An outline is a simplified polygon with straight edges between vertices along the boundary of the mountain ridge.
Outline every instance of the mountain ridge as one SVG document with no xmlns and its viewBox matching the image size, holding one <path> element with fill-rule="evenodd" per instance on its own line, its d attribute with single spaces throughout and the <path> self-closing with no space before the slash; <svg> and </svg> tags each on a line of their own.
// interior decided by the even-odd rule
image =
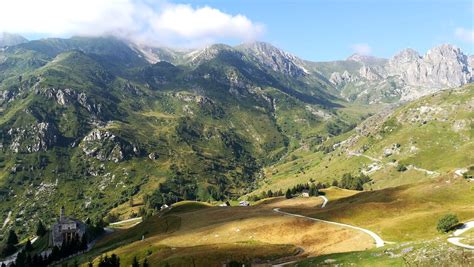
<svg viewBox="0 0 474 267">
<path fill-rule="evenodd" d="M 18 229 L 21 237 L 32 231 L 34 219 L 42 218 L 49 224 L 60 204 L 64 205 L 79 218 L 105 218 L 110 210 L 134 198 L 143 199 L 147 210 L 155 213 L 158 206 L 180 200 L 221 201 L 225 199 L 235 199 L 259 189 L 265 177 L 264 168 L 287 160 L 294 151 L 308 150 L 331 151 L 330 143 L 353 130 L 364 119 L 392 103 L 398 104 L 405 87 L 398 87 L 396 78 L 384 76 L 379 61 L 370 61 L 371 66 L 352 60 L 327 63 L 310 63 L 268 44 L 259 43 L 234 47 L 216 44 L 197 51 L 178 51 L 138 47 L 115 38 L 94 38 L 77 37 L 69 39 L 44 39 L 20 44 L 0 50 L 0 167 L 0 214 L 12 213 L 12 220 L 8 227 Z M 348 85 L 334 86 L 335 70 L 341 71 L 340 79 Z M 352 99 L 347 86 L 358 85 Z M 359 89 L 368 96 L 361 102 Z M 381 95 L 374 105 L 365 105 Z M 32 216 L 25 219 L 24 212 Z"/>
</svg>

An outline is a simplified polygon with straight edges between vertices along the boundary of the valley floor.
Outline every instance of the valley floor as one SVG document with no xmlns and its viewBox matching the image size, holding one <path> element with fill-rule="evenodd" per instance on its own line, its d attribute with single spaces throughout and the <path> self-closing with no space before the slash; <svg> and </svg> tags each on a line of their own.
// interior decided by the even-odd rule
<svg viewBox="0 0 474 267">
<path fill-rule="evenodd" d="M 329 203 L 319 197 L 285 199 L 280 197 L 262 200 L 249 207 L 216 207 L 206 203 L 192 202 L 176 203 L 173 207 L 130 228 L 116 229 L 114 233 L 99 241 L 92 251 L 75 259 L 84 264 L 90 260 L 97 261 L 100 255 L 116 253 L 120 257 L 123 265 L 128 267 L 135 256 L 141 261 L 145 258 L 154 266 L 221 266 L 231 261 L 267 265 L 298 262 L 298 266 L 352 262 L 364 266 L 384 265 L 391 264 L 403 266 L 412 264 L 427 265 L 435 258 L 461 265 L 474 263 L 474 252 L 457 247 L 447 242 L 448 235 L 436 232 L 436 221 L 444 214 L 450 212 L 457 214 L 462 222 L 474 218 L 474 196 L 472 192 L 474 184 L 459 177 L 443 176 L 434 181 L 380 190 L 359 192 L 332 187 L 324 190 Z M 386 241 L 384 247 L 376 248 L 384 242 L 370 236 L 368 231 Z M 330 224 L 318 219 L 345 224 L 344 225 Z M 347 224 L 357 227 L 351 229 Z"/>
</svg>

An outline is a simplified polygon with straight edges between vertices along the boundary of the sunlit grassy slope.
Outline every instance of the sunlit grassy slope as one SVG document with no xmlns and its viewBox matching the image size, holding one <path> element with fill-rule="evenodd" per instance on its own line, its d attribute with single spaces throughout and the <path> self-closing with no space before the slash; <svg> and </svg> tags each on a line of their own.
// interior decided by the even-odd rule
<svg viewBox="0 0 474 267">
<path fill-rule="evenodd" d="M 265 172 L 266 178 L 261 184 L 261 189 L 256 191 L 285 189 L 299 183 L 305 183 L 312 179 L 323 182 L 331 182 L 335 179 L 339 180 L 345 172 L 356 174 L 365 170 L 374 181 L 372 184 L 367 185 L 367 189 L 385 188 L 422 181 L 428 181 L 440 174 L 450 173 L 462 168 L 466 168 L 474 164 L 474 121 L 474 85 L 468 85 L 461 88 L 443 91 L 420 99 L 396 109 L 388 115 L 378 116 L 359 125 L 355 130 L 328 140 L 321 145 L 325 147 L 335 147 L 334 151 L 328 153 L 319 148 L 304 147 L 293 152 L 276 164 L 267 168 Z M 399 165 L 408 166 L 408 171 L 397 171 Z M 370 172 L 370 165 L 376 166 Z"/>
<path fill-rule="evenodd" d="M 429 239 L 442 236 L 436 229 L 437 222 L 444 214 L 453 213 L 457 215 L 462 222 L 474 218 L 474 209 L 472 205 L 474 201 L 474 183 L 461 178 L 450 175 L 446 175 L 437 178 L 432 181 L 372 191 L 366 191 L 330 202 L 325 209 L 292 208 L 288 210 L 314 217 L 356 225 L 367 228 L 379 234 L 384 240 L 398 242 Z"/>
<path fill-rule="evenodd" d="M 474 216 L 474 183 L 450 174 L 438 177 L 430 181 L 371 191 L 360 192 L 333 187 L 322 190 L 330 201 L 325 208 L 321 208 L 322 198 L 296 198 L 288 200 L 281 198 L 266 199 L 251 207 L 213 207 L 206 203 L 192 202 L 179 203 L 176 207 L 155 216 L 132 228 L 118 231 L 99 241 L 94 250 L 76 259 L 82 262 L 93 259 L 104 253 L 117 253 L 126 265 L 136 256 L 140 259 L 146 258 L 159 266 L 167 263 L 182 266 L 194 263 L 198 266 L 218 266 L 233 260 L 241 262 L 273 262 L 285 259 L 299 259 L 329 254 L 329 256 L 312 259 L 307 264 L 329 259 L 335 259 L 342 262 L 353 261 L 365 266 L 373 264 L 393 264 L 398 265 L 404 263 L 403 257 L 386 257 L 384 250 L 374 249 L 373 241 L 366 234 L 348 229 L 275 213 L 271 209 L 278 207 L 285 211 L 322 219 L 354 225 L 372 230 L 388 242 L 386 249 L 396 254 L 409 247 L 414 251 L 427 250 L 429 254 L 446 247 L 445 241 L 448 236 L 437 232 L 436 225 L 439 218 L 448 213 L 455 213 L 461 221 L 473 220 Z M 344 254 L 332 254 L 370 248 L 370 253 L 361 252 Z M 456 261 L 463 261 L 455 249 L 452 254 Z M 416 262 L 415 255 L 409 254 L 411 263 Z M 378 255 L 378 259 L 371 257 L 374 253 Z"/>
<path fill-rule="evenodd" d="M 102 253 L 115 253 L 121 257 L 123 264 L 129 264 L 135 255 L 141 259 L 146 257 L 151 263 L 160 266 L 168 263 L 172 265 L 185 266 L 194 263 L 198 266 L 220 266 L 233 260 L 241 262 L 262 262 L 273 261 L 286 258 L 311 256 L 344 251 L 363 250 L 374 246 L 370 237 L 360 232 L 335 226 L 303 219 L 286 216 L 273 212 L 272 208 L 300 206 L 318 208 L 323 201 L 319 198 L 297 198 L 289 200 L 278 198 L 265 201 L 258 205 L 249 207 L 213 207 L 204 203 L 192 202 L 180 203 L 168 211 L 153 217 L 134 227 L 126 230 L 120 230 L 99 241 L 92 251 L 78 258 L 79 261 L 87 261 L 90 257 L 95 258 Z M 334 190 L 334 197 L 353 194 L 350 192 Z"/>
</svg>

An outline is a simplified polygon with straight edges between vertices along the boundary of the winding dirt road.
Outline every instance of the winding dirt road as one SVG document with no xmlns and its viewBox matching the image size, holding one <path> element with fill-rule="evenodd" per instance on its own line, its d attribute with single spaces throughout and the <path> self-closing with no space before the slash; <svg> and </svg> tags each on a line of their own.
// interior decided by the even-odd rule
<svg viewBox="0 0 474 267">
<path fill-rule="evenodd" d="M 318 197 L 321 197 L 324 201 L 322 205 L 321 204 L 321 208 L 324 208 L 328 202 L 329 201 L 327 197 L 321 195 Z"/>
<path fill-rule="evenodd" d="M 447 241 L 452 244 L 457 246 L 472 250 L 474 250 L 474 246 L 472 245 L 465 244 L 460 241 L 464 239 L 465 238 L 459 236 L 465 232 L 473 228 L 474 228 L 474 221 L 470 221 L 463 224 L 462 228 L 459 229 L 453 232 L 453 237 L 448 238 Z"/>
<path fill-rule="evenodd" d="M 290 213 L 282 211 L 280 211 L 280 208 L 274 208 L 273 211 L 282 214 L 296 217 L 303 218 L 315 221 L 331 224 L 336 225 L 361 231 L 367 234 L 373 238 L 375 242 L 376 247 L 383 247 L 385 243 L 380 236 L 371 231 L 370 230 L 355 226 L 346 224 L 329 221 L 314 218 L 301 215 L 297 214 Z"/>
</svg>

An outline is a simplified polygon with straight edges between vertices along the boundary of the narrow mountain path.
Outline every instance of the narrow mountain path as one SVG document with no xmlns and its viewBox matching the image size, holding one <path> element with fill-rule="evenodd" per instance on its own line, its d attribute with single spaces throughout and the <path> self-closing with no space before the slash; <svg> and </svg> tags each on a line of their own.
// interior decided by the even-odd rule
<svg viewBox="0 0 474 267">
<path fill-rule="evenodd" d="M 409 165 L 408 168 L 410 168 L 410 167 L 415 170 L 417 171 L 424 172 L 428 175 L 440 176 L 438 172 L 429 170 L 422 168 L 417 167 L 413 165 Z"/>
<path fill-rule="evenodd" d="M 351 156 L 364 157 L 375 162 L 377 162 L 381 163 L 381 160 L 378 159 L 364 154 L 352 151 L 349 151 L 348 154 L 349 155 Z"/>
<path fill-rule="evenodd" d="M 9 223 L 12 212 L 13 211 L 9 211 L 9 212 L 6 219 L 5 220 L 3 224 L 1 229 L 2 229 Z"/>
<path fill-rule="evenodd" d="M 120 221 L 119 221 L 112 223 L 109 224 L 110 226 L 114 226 L 124 224 L 130 222 L 136 222 L 137 224 L 141 222 L 142 221 L 142 217 L 136 217 L 138 218 L 133 218 Z"/>
<path fill-rule="evenodd" d="M 364 157 L 374 162 L 381 163 L 382 165 L 386 165 L 388 163 L 385 163 L 379 159 L 373 157 L 360 153 L 352 151 L 349 151 L 348 154 L 350 156 Z M 412 165 L 408 165 L 407 167 L 408 169 L 412 169 L 417 171 L 424 172 L 428 175 L 435 176 L 439 176 L 440 174 L 440 173 L 422 168 Z"/>
<path fill-rule="evenodd" d="M 280 208 L 274 208 L 273 211 L 277 213 L 278 213 L 295 217 L 303 218 L 315 221 L 331 224 L 336 225 L 361 231 L 367 234 L 373 238 L 377 247 L 383 247 L 386 242 L 381 239 L 378 235 L 371 231 L 367 229 L 362 228 L 355 226 L 329 221 L 314 218 L 296 214 L 280 211 Z M 285 262 L 273 265 L 271 266 L 274 267 L 280 267 L 288 265 L 294 263 L 298 262 L 296 261 L 288 261 L 290 262 Z M 325 207 L 329 201 L 330 200 L 326 197 L 321 195 L 320 196 L 324 201 L 320 208 L 325 208 Z"/>
<path fill-rule="evenodd" d="M 447 241 L 452 244 L 461 247 L 466 248 L 472 250 L 474 250 L 474 245 L 470 245 L 462 243 L 461 240 L 465 239 L 462 237 L 458 237 L 461 235 L 465 232 L 469 230 L 474 228 L 474 221 L 470 221 L 463 224 L 462 228 L 459 229 L 453 232 L 453 237 L 448 238 Z"/>
<path fill-rule="evenodd" d="M 467 249 L 474 250 L 474 246 L 472 245 L 468 245 L 461 242 L 461 240 L 464 238 L 460 237 L 450 237 L 452 238 L 448 238 L 448 242 L 459 247 L 465 248 Z"/>
<path fill-rule="evenodd" d="M 384 246 L 384 242 L 381 237 L 376 234 L 370 230 L 355 226 L 336 222 L 328 221 L 320 219 L 309 217 L 297 214 L 290 213 L 282 211 L 280 211 L 280 208 L 274 208 L 273 211 L 278 213 L 295 217 L 303 218 L 315 221 L 331 224 L 336 225 L 361 231 L 367 234 L 373 238 L 375 242 L 377 249 L 378 247 L 382 247 Z"/>
<path fill-rule="evenodd" d="M 325 208 L 325 207 L 328 202 L 329 201 L 327 197 L 320 195 L 319 198 L 320 196 L 323 200 L 324 201 L 322 205 L 321 204 L 321 208 Z"/>
</svg>

